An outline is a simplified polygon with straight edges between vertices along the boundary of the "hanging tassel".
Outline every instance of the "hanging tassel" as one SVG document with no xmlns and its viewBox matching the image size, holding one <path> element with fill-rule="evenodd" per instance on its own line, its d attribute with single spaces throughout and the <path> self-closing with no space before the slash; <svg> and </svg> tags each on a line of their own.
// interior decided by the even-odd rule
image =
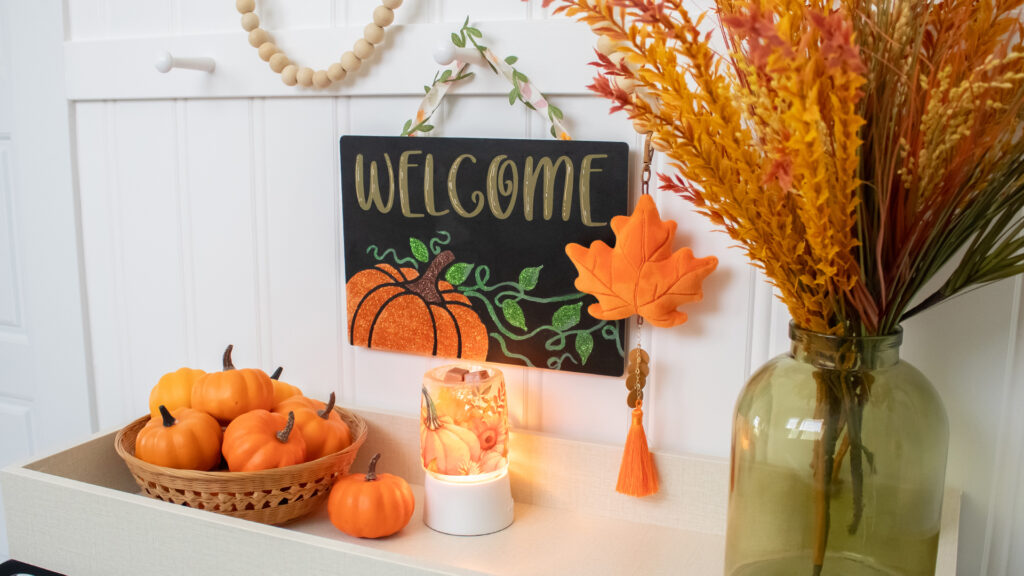
<svg viewBox="0 0 1024 576">
<path fill-rule="evenodd" d="M 632 421 L 623 454 L 616 489 L 620 493 L 637 497 L 647 496 L 658 492 L 658 482 L 652 454 L 649 450 L 646 435 L 642 424 L 643 414 L 641 407 L 643 402 L 638 402 L 632 413 Z"/>
<path fill-rule="evenodd" d="M 626 386 L 630 391 L 626 404 L 632 408 L 632 422 L 627 437 L 620 468 L 616 490 L 620 493 L 637 497 L 650 495 L 659 491 L 656 471 L 643 426 L 643 414 L 642 410 L 643 390 L 649 370 L 648 364 L 649 360 L 648 354 L 639 345 L 630 352 L 627 374 Z"/>
</svg>

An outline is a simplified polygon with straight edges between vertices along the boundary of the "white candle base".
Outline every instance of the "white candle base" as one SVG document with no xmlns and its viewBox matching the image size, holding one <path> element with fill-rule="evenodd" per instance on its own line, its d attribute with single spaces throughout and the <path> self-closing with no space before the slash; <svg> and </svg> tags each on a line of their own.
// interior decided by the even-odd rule
<svg viewBox="0 0 1024 576">
<path fill-rule="evenodd" d="M 488 534 L 502 530 L 512 524 L 514 517 L 514 505 L 511 495 L 509 476 L 507 470 L 496 478 L 475 482 L 450 482 L 436 478 L 429 472 L 424 475 L 424 504 L 423 515 L 424 523 L 433 530 L 447 534 L 465 536 L 471 536 Z"/>
</svg>

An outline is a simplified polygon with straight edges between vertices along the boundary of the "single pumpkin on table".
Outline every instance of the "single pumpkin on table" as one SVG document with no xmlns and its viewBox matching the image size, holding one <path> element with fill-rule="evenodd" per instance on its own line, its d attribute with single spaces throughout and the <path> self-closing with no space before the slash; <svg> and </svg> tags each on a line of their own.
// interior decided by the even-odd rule
<svg viewBox="0 0 1024 576">
<path fill-rule="evenodd" d="M 273 412 L 280 414 L 285 414 L 290 411 L 294 412 L 295 426 L 300 430 L 305 441 L 307 450 L 306 457 L 308 462 L 347 448 L 351 443 L 351 433 L 349 427 L 334 409 L 336 398 L 335 393 L 331 392 L 328 403 L 318 410 L 315 406 L 320 402 L 306 397 L 295 396 L 286 400 L 277 406 Z"/>
<path fill-rule="evenodd" d="M 328 500 L 328 511 L 331 522 L 339 530 L 354 537 L 369 538 L 378 538 L 395 534 L 408 524 L 415 508 L 415 499 L 409 484 L 400 477 L 385 473 L 376 473 L 376 465 L 381 455 L 377 453 L 370 462 L 367 474 L 349 474 L 337 480 L 331 490 Z"/>
<path fill-rule="evenodd" d="M 285 416 L 257 408 L 234 419 L 225 429 L 222 452 L 231 472 L 264 470 L 299 464 L 306 460 L 306 444 L 300 431 L 294 428 L 295 418 L 294 413 L 290 412 Z"/>
<path fill-rule="evenodd" d="M 162 405 L 172 412 L 178 408 L 185 407 L 191 407 L 191 398 L 192 388 L 195 382 L 207 372 L 202 370 L 183 367 L 174 372 L 164 374 L 152 389 L 149 399 L 149 407 L 152 418 L 161 418 L 159 407 Z"/>
<path fill-rule="evenodd" d="M 221 457 L 221 447 L 222 433 L 220 425 L 212 416 L 200 411 L 184 407 L 169 411 L 166 406 L 160 405 L 158 409 L 159 417 L 151 419 L 137 434 L 134 455 L 143 461 L 160 466 L 179 469 L 202 470 L 211 470 L 219 464 Z"/>
<path fill-rule="evenodd" d="M 204 411 L 218 419 L 224 425 L 243 414 L 256 409 L 271 410 L 274 402 L 274 391 L 272 382 L 265 372 L 259 369 L 236 369 L 232 362 L 231 355 L 234 345 L 228 345 L 223 356 L 223 371 L 206 374 L 198 379 L 192 388 L 191 397 L 192 408 Z"/>
</svg>

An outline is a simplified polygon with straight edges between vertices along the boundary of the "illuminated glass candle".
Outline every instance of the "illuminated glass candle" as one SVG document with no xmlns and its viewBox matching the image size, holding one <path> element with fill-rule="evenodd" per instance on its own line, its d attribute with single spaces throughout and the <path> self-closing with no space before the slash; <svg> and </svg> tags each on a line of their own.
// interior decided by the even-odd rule
<svg viewBox="0 0 1024 576">
<path fill-rule="evenodd" d="M 461 363 L 437 367 L 425 373 L 421 394 L 421 461 L 425 472 L 425 500 L 424 519 L 427 525 L 441 532 L 463 535 L 485 534 L 506 528 L 512 521 L 513 510 L 508 473 L 509 429 L 504 377 L 500 370 L 488 365 Z"/>
</svg>

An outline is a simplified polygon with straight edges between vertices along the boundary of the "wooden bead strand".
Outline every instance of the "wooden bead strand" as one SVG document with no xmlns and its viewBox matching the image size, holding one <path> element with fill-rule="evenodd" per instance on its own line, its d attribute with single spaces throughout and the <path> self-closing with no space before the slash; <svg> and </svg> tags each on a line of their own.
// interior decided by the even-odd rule
<svg viewBox="0 0 1024 576">
<path fill-rule="evenodd" d="M 269 33 L 261 27 L 259 18 L 255 13 L 255 0 L 236 0 L 236 9 L 242 14 L 241 23 L 242 27 L 248 34 L 248 41 L 258 52 L 260 58 L 268 63 L 273 73 L 279 73 L 284 84 L 291 86 L 315 87 L 322 90 L 344 79 L 348 73 L 354 72 L 360 68 L 363 62 L 371 57 L 375 51 L 375 46 L 383 42 L 385 38 L 385 28 L 393 23 L 395 19 L 394 11 L 403 4 L 403 0 L 382 0 L 372 13 L 372 21 L 364 28 L 363 37 L 355 41 L 351 50 L 344 52 L 338 61 L 332 64 L 325 70 L 316 70 L 294 64 L 272 40 Z"/>
</svg>

